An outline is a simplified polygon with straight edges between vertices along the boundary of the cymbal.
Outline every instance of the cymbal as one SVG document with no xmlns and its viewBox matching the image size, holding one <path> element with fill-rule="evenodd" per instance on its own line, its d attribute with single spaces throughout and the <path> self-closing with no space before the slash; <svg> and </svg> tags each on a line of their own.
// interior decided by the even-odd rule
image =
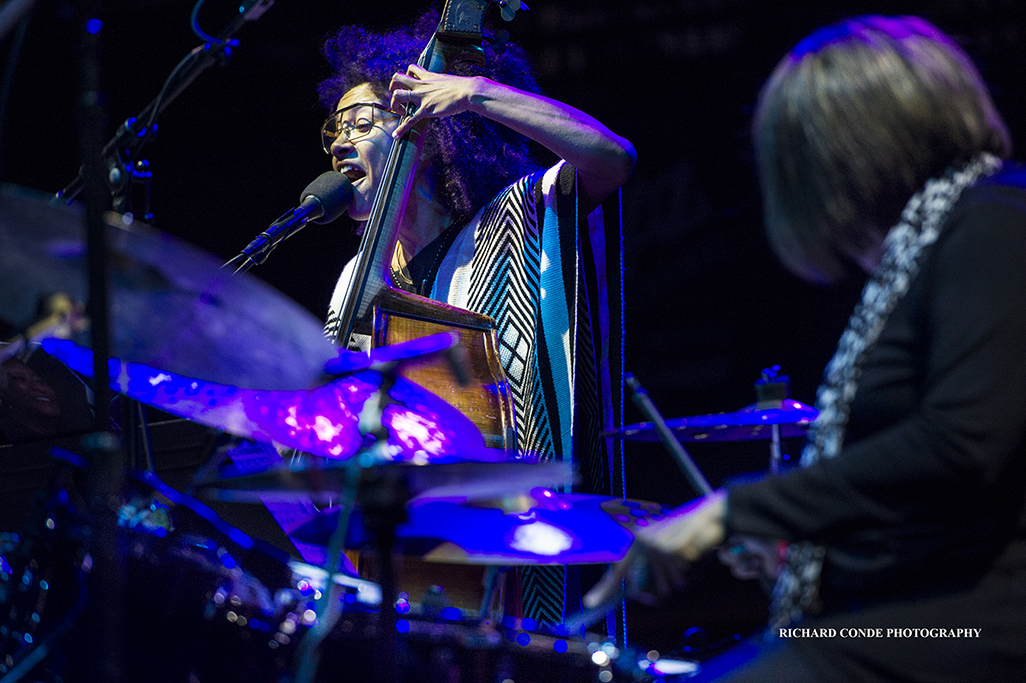
<svg viewBox="0 0 1026 683">
<path fill-rule="evenodd" d="M 819 414 L 815 408 L 791 399 L 786 399 L 779 401 L 767 401 L 755 403 L 733 413 L 720 413 L 667 420 L 667 426 L 683 442 L 711 442 L 768 439 L 772 437 L 772 425 L 778 425 L 780 437 L 796 437 L 805 435 L 809 427 Z M 606 435 L 633 441 L 660 441 L 659 435 L 652 422 L 644 422 L 626 426 Z"/>
<path fill-rule="evenodd" d="M 381 373 L 369 370 L 354 373 L 311 390 L 262 391 L 203 381 L 116 358 L 110 360 L 111 388 L 140 402 L 241 437 L 280 444 L 304 452 L 329 458 L 346 459 L 359 452 L 365 438 L 360 427 L 360 415 L 364 405 L 375 393 L 382 380 Z M 456 408 L 411 381 L 398 377 L 388 393 L 392 403 L 385 406 L 382 421 L 389 434 L 386 454 L 390 461 L 425 463 L 483 449 L 484 441 L 479 429 Z M 88 376 L 92 375 L 92 352 L 68 340 L 49 339 L 42 342 L 43 349 L 72 369 Z"/>
<path fill-rule="evenodd" d="M 501 565 L 610 563 L 622 559 L 633 542 L 633 529 L 663 518 L 670 509 L 656 503 L 582 494 L 561 494 L 545 489 L 536 489 L 522 495 L 478 503 L 455 499 L 440 499 L 421 496 L 407 504 L 407 520 L 396 527 L 397 545 L 400 552 L 430 561 L 461 564 Z M 321 515 L 293 530 L 290 535 L 301 541 L 325 545 L 338 522 L 339 508 L 328 508 Z M 369 539 L 358 513 L 351 522 L 348 543 L 352 548 L 366 545 Z"/>
<path fill-rule="evenodd" d="M 413 461 L 386 463 L 379 465 L 385 473 L 402 481 L 411 496 L 426 496 L 430 498 L 457 498 L 469 500 L 492 499 L 544 486 L 569 485 L 572 481 L 571 469 L 562 463 L 508 460 L 488 448 L 474 451 L 464 451 L 456 455 L 430 459 L 428 463 Z M 338 501 L 345 484 L 348 467 L 345 463 L 330 462 L 296 467 L 276 467 L 261 473 L 236 476 L 229 475 L 198 483 L 194 493 L 199 497 L 230 502 L 260 502 L 275 498 L 290 500 L 300 493 L 318 503 L 328 504 Z"/>
<path fill-rule="evenodd" d="M 234 275 L 208 253 L 131 218 L 111 213 L 106 216 L 111 273 L 111 355 L 194 378 L 253 389 L 307 389 L 320 375 L 325 362 L 337 356 L 334 347 L 322 336 L 322 323 L 302 307 L 251 275 Z M 17 325 L 28 325 L 39 297 L 61 290 L 77 301 L 87 300 L 87 265 L 82 207 L 49 205 L 45 194 L 6 184 L 0 192 L 0 273 L 0 316 Z M 87 331 L 74 338 L 83 346 L 91 345 Z"/>
</svg>

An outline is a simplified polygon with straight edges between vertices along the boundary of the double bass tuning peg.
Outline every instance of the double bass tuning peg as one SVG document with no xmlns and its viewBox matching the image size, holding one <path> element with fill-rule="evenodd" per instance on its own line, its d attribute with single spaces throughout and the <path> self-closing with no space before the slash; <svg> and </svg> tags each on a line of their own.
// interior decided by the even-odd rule
<svg viewBox="0 0 1026 683">
<path fill-rule="evenodd" d="M 486 37 L 486 40 L 490 45 L 493 51 L 496 55 L 500 55 L 504 53 L 506 49 L 506 46 L 510 38 L 510 36 L 508 32 L 504 30 L 499 30 L 489 37 Z"/>
<path fill-rule="evenodd" d="M 520 1 L 522 0 L 499 0 L 497 3 L 501 11 L 502 18 L 506 21 L 512 21 L 517 10 L 528 10 L 527 4 Z"/>
</svg>

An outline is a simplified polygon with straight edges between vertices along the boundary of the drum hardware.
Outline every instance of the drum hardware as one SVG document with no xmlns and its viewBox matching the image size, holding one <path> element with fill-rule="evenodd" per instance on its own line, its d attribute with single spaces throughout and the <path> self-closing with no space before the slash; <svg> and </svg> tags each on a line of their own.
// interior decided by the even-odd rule
<svg viewBox="0 0 1026 683">
<path fill-rule="evenodd" d="M 224 522 L 203 503 L 168 486 L 150 472 L 126 471 L 129 484 L 119 515 L 119 540 L 127 563 L 126 594 L 133 598 L 124 605 L 126 645 L 124 662 L 130 679 L 161 681 L 206 680 L 276 683 L 288 664 L 299 631 L 306 627 L 308 586 L 284 553 Z"/>
<path fill-rule="evenodd" d="M 786 399 L 765 407 L 756 402 L 735 412 L 693 416 L 667 420 L 667 425 L 679 440 L 686 442 L 723 442 L 772 438 L 772 426 L 777 425 L 782 438 L 803 437 L 819 413 L 816 409 L 792 399 Z M 632 441 L 656 441 L 660 438 L 651 422 L 641 422 L 605 434 L 609 436 Z"/>
<path fill-rule="evenodd" d="M 175 355 L 175 327 L 185 345 L 189 336 L 212 327 L 171 318 L 190 308 L 185 301 L 161 301 L 174 278 L 166 263 L 126 263 L 126 253 L 118 249 L 117 221 L 126 226 L 131 223 L 131 213 L 113 220 L 102 213 L 112 194 L 118 211 L 131 212 L 131 187 L 136 183 L 144 183 L 148 205 L 150 172 L 146 161 L 134 158 L 143 145 L 156 134 L 156 116 L 206 68 L 229 57 L 234 35 L 245 22 L 259 18 L 273 0 L 248 0 L 219 38 L 212 38 L 188 54 L 174 69 L 155 98 L 138 117 L 127 119 L 110 142 L 100 149 L 105 114 L 99 81 L 100 21 L 81 8 L 76 13 L 81 63 L 79 127 L 83 166 L 76 178 L 56 198 L 70 202 L 81 190 L 85 200 L 84 211 L 48 207 L 37 201 L 33 214 L 55 220 L 67 239 L 55 239 L 55 233 L 29 229 L 33 222 L 19 222 L 25 238 L 18 243 L 5 219 L 25 217 L 11 206 L 25 207 L 15 197 L 4 197 L 3 227 L 0 231 L 0 262 L 10 259 L 18 268 L 0 265 L 6 282 L 13 282 L 36 298 L 27 283 L 54 277 L 72 279 L 74 287 L 50 286 L 45 289 L 67 291 L 75 300 L 86 301 L 93 326 L 88 343 L 95 352 L 94 376 L 104 376 L 112 353 L 142 361 L 141 355 L 159 356 L 160 347 Z M 93 514 L 93 548 L 98 569 L 91 579 L 93 595 L 88 608 L 98 627 L 82 634 L 93 643 L 86 649 L 95 666 L 89 673 L 92 678 L 121 681 L 119 644 L 116 632 L 121 574 L 115 555 L 116 532 L 110 502 L 112 494 L 120 492 L 123 449 L 114 446 L 92 448 L 84 491 Z M 95 433 L 110 432 L 109 382 L 97 381 L 95 389 Z M 156 299 L 125 289 L 123 279 L 132 265 L 142 266 L 142 280 L 151 279 L 149 291 Z M 284 370 L 252 379 L 258 382 L 297 381 L 296 372 Z M 192 355 L 216 374 L 220 361 L 217 353 Z M 33 241 L 41 260 L 23 258 L 26 254 L 15 247 Z M 190 364 L 189 354 L 182 354 L 176 362 L 160 363 L 179 371 Z M 202 289 L 190 293 L 212 295 L 208 301 L 217 301 L 222 291 Z M 147 336 L 156 345 L 145 350 L 138 347 Z M 175 269 L 185 277 L 176 283 L 193 285 L 184 270 Z M 145 316 L 152 307 L 161 311 L 161 317 Z M 171 323 L 163 331 L 158 321 Z M 240 381 L 241 374 L 235 371 L 233 381 Z M 229 295 L 219 301 L 238 301 Z"/>
<path fill-rule="evenodd" d="M 397 614 L 398 582 L 395 570 L 398 531 L 407 521 L 415 493 L 436 490 L 441 486 L 459 488 L 459 476 L 466 473 L 468 466 L 478 468 L 479 476 L 470 476 L 473 493 L 480 493 L 484 487 L 478 477 L 495 477 L 490 470 L 501 468 L 505 471 L 517 466 L 537 477 L 539 472 L 562 479 L 563 467 L 546 468 L 537 462 L 501 462 L 502 454 L 491 452 L 479 461 L 448 463 L 449 467 L 440 478 L 438 468 L 446 468 L 446 464 L 423 466 L 410 463 L 396 463 L 390 445 L 394 423 L 389 424 L 384 418 L 387 409 L 394 400 L 391 390 L 402 378 L 397 374 L 403 362 L 382 363 L 381 381 L 372 397 L 364 402 L 359 421 L 360 428 L 366 438 L 360 452 L 332 468 L 335 475 L 340 475 L 342 486 L 333 490 L 341 504 L 330 518 L 320 520 L 327 537 L 320 539 L 327 544 L 328 571 L 337 566 L 349 535 L 354 507 L 359 503 L 361 517 L 375 548 L 380 566 L 381 604 L 377 639 L 387 678 L 391 668 L 395 666 Z M 332 631 L 339 616 L 331 585 L 317 606 L 318 619 L 301 643 L 296 681 L 312 681 L 318 666 L 320 646 Z M 506 477 L 493 483 L 496 489 L 515 491 L 516 478 Z M 308 468 L 300 479 L 301 485 L 310 485 L 314 469 Z"/>
<path fill-rule="evenodd" d="M 367 401 L 342 404 L 342 408 L 355 414 L 359 443 L 356 449 L 346 456 L 355 461 L 344 466 L 320 468 L 309 467 L 299 471 L 298 480 L 290 490 L 279 482 L 269 484 L 252 479 L 248 483 L 236 482 L 230 484 L 222 475 L 212 482 L 206 482 L 208 491 L 228 491 L 234 487 L 244 495 L 251 491 L 287 496 L 289 490 L 322 491 L 335 486 L 335 497 L 345 488 L 346 470 L 363 472 L 364 477 L 380 477 L 394 481 L 380 483 L 384 490 L 374 493 L 373 497 L 383 500 L 413 498 L 415 493 L 424 497 L 414 504 L 428 506 L 432 496 L 462 496 L 464 506 L 488 508 L 481 501 L 495 499 L 513 491 L 529 491 L 539 486 L 557 486 L 566 483 L 568 471 L 565 465 L 524 461 L 507 461 L 481 446 L 479 432 L 475 429 L 462 429 L 458 414 L 451 414 L 445 404 L 400 378 L 395 378 L 395 385 L 384 392 L 396 403 L 411 407 L 397 420 L 390 421 L 386 416 L 395 405 L 383 405 L 389 401 L 382 401 L 380 418 L 389 435 L 387 440 L 378 439 L 374 443 L 379 445 L 388 444 L 389 464 L 375 464 L 371 467 L 359 469 L 360 457 L 368 452 L 366 438 L 369 430 L 360 432 L 360 413 L 364 412 Z M 140 348 L 131 347 L 125 355 L 129 360 L 112 359 L 110 365 L 117 389 L 130 385 L 133 379 L 146 382 L 164 375 L 172 375 L 172 371 L 148 367 L 136 373 L 137 367 L 145 364 L 134 362 L 141 358 L 162 366 L 165 349 L 170 353 L 167 367 L 186 369 L 204 380 L 190 380 L 184 375 L 166 380 L 170 382 L 180 380 L 179 393 L 167 392 L 168 405 L 175 403 L 196 406 L 201 415 L 219 414 L 234 417 L 246 417 L 245 408 L 255 407 L 257 415 L 294 408 L 297 415 L 321 414 L 316 411 L 308 412 L 304 403 L 275 403 L 283 390 L 259 391 L 256 387 L 264 386 L 256 378 L 256 374 L 263 374 L 261 362 L 249 363 L 248 378 L 241 382 L 243 389 L 225 384 L 213 388 L 214 382 L 205 379 L 215 373 L 208 373 L 201 362 L 185 356 L 202 358 L 207 354 L 202 341 L 188 341 L 188 353 L 175 357 L 176 350 L 160 348 L 163 343 L 170 347 L 173 343 L 158 339 L 161 334 L 138 329 L 150 323 L 161 325 L 144 314 L 129 322 L 124 310 L 139 312 L 144 306 L 135 305 L 114 314 L 117 330 L 123 321 L 132 327 L 132 331 L 115 339 L 123 342 L 126 336 L 139 338 Z M 149 309 L 158 307 L 163 311 L 175 311 L 175 296 L 195 296 L 195 291 L 178 284 L 177 265 L 164 263 L 166 259 L 174 261 L 183 255 L 177 247 L 162 251 L 159 244 L 148 242 L 160 233 L 147 233 L 145 228 L 123 218 L 109 219 L 117 224 L 108 224 L 112 234 L 110 242 L 130 245 L 116 252 L 114 299 L 119 300 L 125 292 L 123 280 L 139 286 L 130 292 L 136 305 L 142 299 L 149 298 Z M 153 565 L 159 573 L 173 569 L 167 563 L 179 563 L 201 574 L 216 569 L 216 575 L 221 576 L 227 556 L 219 554 L 220 544 L 204 545 L 202 532 L 193 541 L 182 531 L 166 527 L 165 532 L 183 542 L 170 554 L 159 554 Z M 218 622 L 230 621 L 228 613 L 234 611 L 237 618 L 239 612 L 228 609 L 236 598 L 244 605 L 250 599 L 255 613 L 266 614 L 268 607 L 266 600 L 255 597 L 265 595 L 260 589 L 265 582 L 257 576 L 254 581 L 247 580 L 213 590 L 210 597 Z M 43 230 L 47 245 L 42 250 L 48 257 L 34 262 L 33 270 L 42 273 L 53 270 L 57 278 L 64 277 L 71 269 L 70 260 L 81 265 L 81 238 L 63 239 L 64 233 L 54 234 Z M 350 381 L 350 394 L 359 379 L 367 385 L 356 390 L 379 395 L 383 393 L 381 378 L 389 374 L 382 366 L 404 359 L 388 357 L 383 349 L 377 356 L 372 356 L 371 365 L 358 371 L 341 365 L 327 366 L 328 373 L 343 375 L 335 381 Z M 153 535 L 142 528 L 163 514 L 157 509 L 152 517 L 145 513 L 146 506 L 139 503 L 116 510 L 117 514 L 126 515 L 119 533 L 145 534 L 160 537 L 155 526 Z M 221 294 L 207 293 L 198 296 L 209 299 L 201 302 L 192 313 L 195 319 L 187 328 L 192 335 L 206 335 L 207 318 L 217 318 L 216 310 L 224 304 L 218 298 Z M 61 347 L 55 339 L 49 349 L 58 357 L 57 347 L 67 349 L 62 360 L 69 362 L 78 356 L 83 364 L 78 369 L 92 376 L 90 352 L 85 343 L 69 343 Z M 312 377 L 320 378 L 327 367 L 320 361 L 316 373 L 304 371 L 277 379 L 267 386 L 305 386 Z M 248 344 L 238 343 L 238 336 L 232 334 L 225 344 L 240 347 L 227 352 L 235 358 L 246 357 Z M 113 454 L 121 449 L 113 435 L 104 433 L 109 439 L 95 439 L 95 446 L 108 449 Z M 212 522 L 215 517 L 197 500 L 186 506 L 201 518 Z M 404 424 L 410 425 L 410 435 L 426 434 L 427 443 L 403 440 L 400 430 Z M 245 544 L 247 536 L 235 529 L 225 528 L 221 525 L 217 530 L 231 536 L 232 541 Z M 271 418 L 257 416 L 253 421 L 255 433 L 268 428 Z M 421 419 L 425 409 L 436 413 L 437 429 Z M 192 277 L 198 271 L 198 279 L 202 281 L 210 274 L 203 267 L 185 268 Z M 496 508 L 507 513 L 516 507 L 510 500 L 516 497 L 508 496 Z M 326 389 L 319 395 L 315 390 L 307 393 L 322 398 L 332 398 L 338 403 L 339 390 L 333 394 Z M 231 622 L 235 629 L 251 629 L 252 615 L 243 624 L 237 619 Z M 211 426 L 221 429 L 233 423 L 210 417 Z M 401 515 L 394 504 L 386 504 L 381 506 L 388 515 Z M 290 354 L 274 341 L 271 352 L 280 356 Z M 423 467 L 422 462 L 433 462 L 429 456 L 440 453 L 437 466 Z M 9 244 L 6 228 L 0 227 L 0 236 L 5 247 Z M 222 367 L 220 372 L 235 383 L 234 372 Z M 294 627 L 306 628 L 309 624 L 301 619 L 292 622 Z M 309 425 L 298 433 L 313 434 L 315 425 Z M 192 500 L 177 494 L 178 506 Z M 55 209 L 66 217 L 75 212 L 70 209 Z M 147 468 L 148 457 L 133 463 Z M 223 294 L 225 300 L 237 300 L 236 294 Z M 331 584 L 352 588 L 337 578 Z M 258 394 L 273 396 L 261 404 Z M 161 493 L 170 499 L 177 493 L 172 490 Z M 382 524 L 395 526 L 394 520 L 386 518 Z M 390 607 L 390 603 L 383 594 L 379 601 Z M 139 400 L 144 403 L 143 396 L 150 396 L 144 391 L 139 391 Z M 223 351 L 218 345 L 222 341 L 214 341 L 218 355 Z M 219 404 L 219 399 L 231 395 L 231 399 Z M 5 208 L 16 205 L 17 201 L 5 203 Z M 394 554 L 383 549 L 379 552 L 386 556 Z M 117 544 L 104 541 L 104 546 L 113 547 Z M 252 548 L 259 544 L 248 538 Z M 169 304 L 160 298 L 168 294 Z M 359 495 L 348 499 L 366 500 Z M 134 397 L 132 392 L 124 391 L 125 396 Z M 373 464 L 379 456 L 371 456 L 370 460 Z M 133 474 L 143 478 L 144 482 L 146 473 Z M 318 326 L 315 338 L 319 338 L 319 323 L 314 323 Z M 326 614 L 326 610 L 318 609 L 317 614 Z M 445 441 L 434 450 L 437 441 Z M 258 332 L 253 338 L 264 339 Z M 133 242 L 141 239 L 143 247 Z M 307 445 L 297 438 L 297 445 Z M 398 485 L 398 492 L 388 490 Z M 535 637 L 532 642 L 538 643 L 541 637 Z M 0 226 L 8 222 L 0 218 Z M 230 319 L 225 328 L 232 328 Z M 32 210 L 39 209 L 39 205 L 33 205 Z M 165 407 L 155 402 L 154 407 Z M 333 352 L 328 358 L 337 358 Z M 193 416 L 186 410 L 187 418 Z M 307 361 L 306 366 L 316 365 Z M 393 348 L 388 353 L 397 353 Z M 46 214 L 50 209 L 38 213 Z M 268 581 L 271 586 L 277 583 Z M 69 251 L 63 251 L 69 245 Z"/>
<path fill-rule="evenodd" d="M 76 623 L 86 608 L 85 574 L 77 564 L 86 539 L 84 518 L 72 506 L 62 486 L 69 467 L 60 465 L 53 472 L 47 485 L 37 492 L 33 513 L 22 533 L 0 535 L 0 670 L 0 678 L 5 681 L 18 681 L 31 672 Z M 63 594 L 60 590 L 70 585 L 74 587 L 73 593 Z M 53 619 L 55 609 L 59 618 Z"/>
<path fill-rule="evenodd" d="M 324 368 L 325 377 L 330 380 L 352 375 L 366 370 L 387 371 L 394 365 L 399 363 L 406 365 L 421 363 L 440 355 L 448 362 L 453 375 L 461 385 L 465 385 L 469 378 L 466 366 L 466 359 L 462 354 L 463 349 L 459 346 L 460 334 L 456 331 L 447 331 L 382 347 L 378 347 L 366 352 L 355 352 L 340 349 L 337 357 L 326 362 Z"/>
<path fill-rule="evenodd" d="M 434 498 L 450 498 L 455 496 L 479 500 L 494 499 L 511 491 L 562 486 L 573 480 L 567 474 L 568 468 L 562 463 L 494 460 L 494 452 L 466 453 L 467 461 L 459 462 L 455 456 L 422 464 L 411 462 L 373 465 L 370 469 L 394 471 L 394 476 L 402 481 L 413 495 Z M 340 499 L 338 492 L 344 485 L 346 474 L 352 466 L 346 461 L 281 466 L 260 474 L 231 476 L 231 469 L 222 468 L 222 476 L 199 482 L 193 492 L 199 497 L 230 502 L 257 502 L 278 497 L 288 499 L 297 494 L 309 495 L 315 502 L 329 504 Z"/>
<path fill-rule="evenodd" d="M 622 649 L 594 634 L 574 637 L 561 627 L 543 628 L 531 620 L 508 617 L 498 620 L 464 618 L 451 613 L 429 617 L 404 613 L 396 621 L 396 645 L 399 656 L 393 681 L 513 681 L 529 683 L 557 680 L 563 683 L 612 683 L 649 680 L 639 675 L 633 653 Z M 372 678 L 380 666 L 372 643 L 380 627 L 379 614 L 354 613 L 342 616 L 331 635 L 322 657 L 322 673 L 317 680 L 326 682 Z"/>
<path fill-rule="evenodd" d="M 712 493 L 712 488 L 683 446 L 670 430 L 662 416 L 645 390 L 631 373 L 626 373 L 625 380 L 632 393 L 632 400 L 645 416 L 649 419 L 660 439 L 674 457 L 676 462 L 696 491 L 703 496 Z"/>
<path fill-rule="evenodd" d="M 364 403 L 359 422 L 361 432 L 371 440 L 347 464 L 342 487 L 338 490 L 340 503 L 336 524 L 327 543 L 326 574 L 331 575 L 340 563 L 352 511 L 355 504 L 362 479 L 364 509 L 368 525 L 375 534 L 379 556 L 381 560 L 382 609 L 380 613 L 382 623 L 379 640 L 386 674 L 392 671 L 395 653 L 393 625 L 396 617 L 397 581 L 394 573 L 393 554 L 394 529 L 403 519 L 405 502 L 410 495 L 402 480 L 389 470 L 371 470 L 372 464 L 390 461 L 388 442 L 390 430 L 384 419 L 385 408 L 393 401 L 389 393 L 399 379 L 396 374 L 399 364 L 388 364 L 374 395 Z M 337 584 L 331 581 L 317 604 L 317 620 L 301 644 L 296 680 L 302 683 L 313 682 L 320 659 L 320 646 L 333 628 L 340 613 L 337 601 Z"/>
<path fill-rule="evenodd" d="M 483 579 L 485 591 L 477 614 L 482 620 L 490 617 L 497 594 L 500 606 L 503 602 L 500 590 L 505 571 L 514 566 L 545 564 L 600 564 L 618 561 L 625 556 L 633 541 L 633 530 L 662 518 L 668 510 L 664 506 L 649 502 L 580 494 L 563 494 L 537 488 L 528 493 L 485 502 L 462 499 L 434 499 L 416 496 L 406 506 L 407 519 L 395 528 L 395 553 L 434 562 L 488 566 Z M 321 515 L 293 530 L 289 535 L 307 542 L 325 544 L 339 514 L 337 509 L 327 508 Z M 350 522 L 350 535 L 346 542 L 352 547 L 366 547 L 370 542 L 358 507 Z"/>
<path fill-rule="evenodd" d="M 508 575 L 510 567 L 497 565 L 489 565 L 486 569 L 482 582 L 485 590 L 477 617 L 482 620 L 495 616 L 503 603 L 502 588 Z M 498 598 L 499 607 L 495 606 L 496 598 Z"/>
<path fill-rule="evenodd" d="M 671 442 L 724 442 L 763 439 L 770 440 L 770 471 L 776 475 L 782 469 L 783 457 L 780 446 L 780 438 L 803 437 L 818 415 L 817 409 L 789 398 L 789 381 L 787 375 L 780 375 L 780 365 L 775 365 L 763 370 L 760 379 L 755 382 L 757 401 L 733 413 L 721 413 L 673 419 L 665 422 L 668 433 L 664 434 L 657 421 L 646 415 L 652 421 L 629 425 L 605 435 L 632 441 L 652 441 L 661 440 L 670 447 Z"/>
<path fill-rule="evenodd" d="M 360 413 L 382 382 L 383 372 L 366 369 L 310 390 L 282 391 L 260 391 L 196 379 L 138 363 L 111 359 L 109 372 L 116 390 L 145 404 L 242 437 L 281 444 L 299 451 L 335 459 L 350 458 L 361 449 L 365 438 L 360 427 Z M 393 405 L 388 405 L 383 418 L 389 427 L 389 454 L 393 462 L 427 463 L 436 460 L 463 460 L 480 453 L 480 459 L 498 459 L 503 456 L 484 450 L 479 430 L 456 409 L 408 380 L 399 377 L 388 393 Z M 48 339 L 43 342 L 43 349 L 75 370 L 87 375 L 92 375 L 91 351 L 67 340 Z M 457 458 L 460 453 L 472 454 Z"/>
<path fill-rule="evenodd" d="M 353 601 L 371 607 L 380 606 L 382 598 L 381 588 L 378 584 L 339 572 L 334 572 L 331 580 L 344 588 L 353 589 Z M 292 560 L 288 563 L 295 577 L 294 586 L 302 595 L 311 591 L 323 591 L 327 589 L 327 581 L 328 573 L 321 567 Z"/>
<path fill-rule="evenodd" d="M 663 658 L 650 659 L 646 657 L 638 661 L 639 671 L 652 676 L 657 680 L 684 680 L 697 674 L 701 671 L 701 666 L 693 661 Z"/>
<path fill-rule="evenodd" d="M 397 553 L 417 556 L 432 562 L 488 565 L 501 567 L 544 564 L 604 564 L 622 560 L 633 540 L 633 529 L 661 519 L 669 510 L 657 503 L 585 494 L 564 494 L 538 488 L 520 495 L 489 501 L 458 499 L 436 499 L 416 495 L 406 506 L 406 519 L 395 529 Z M 327 508 L 316 518 L 291 531 L 290 535 L 303 541 L 325 545 L 340 513 L 337 508 Z M 366 547 L 370 542 L 358 508 L 354 514 L 347 543 L 350 547 Z"/>
<path fill-rule="evenodd" d="M 444 428 L 438 430 L 450 439 L 439 447 L 434 445 L 441 440 L 439 433 L 432 433 L 430 426 L 426 428 L 417 421 L 420 413 L 408 412 L 413 418 L 406 418 L 406 422 L 399 420 L 394 424 L 385 419 L 385 425 L 391 436 L 401 424 L 412 423 L 415 434 L 427 433 L 431 443 L 426 447 L 418 443 L 399 443 L 412 453 L 401 479 L 410 481 L 417 490 L 425 490 L 431 487 L 452 486 L 453 482 L 468 481 L 472 490 L 482 495 L 494 495 L 498 491 L 508 491 L 510 483 L 509 472 L 501 472 L 498 477 L 475 465 L 497 465 L 508 470 L 511 466 L 526 473 L 530 467 L 531 476 L 519 479 L 526 487 L 537 484 L 554 485 L 564 482 L 566 471 L 562 466 L 551 467 L 527 462 L 506 463 L 500 462 L 501 456 L 481 448 L 479 432 L 471 427 L 460 432 L 455 426 L 461 425 L 458 416 L 446 416 Z M 445 404 L 432 398 L 429 394 L 414 389 L 415 385 L 396 378 L 391 391 L 381 391 L 381 376 L 389 374 L 373 370 L 363 370 L 364 375 L 373 374 L 378 385 L 367 382 L 368 390 L 389 395 L 389 400 L 375 402 L 381 406 L 381 413 L 385 415 L 396 395 L 405 396 L 401 403 L 415 403 L 418 409 L 423 409 L 425 404 L 438 405 L 440 413 L 446 410 Z M 475 451 L 469 456 L 476 461 L 464 464 L 449 463 L 456 466 L 443 473 L 427 475 L 423 472 L 433 468 L 423 468 L 413 464 L 428 461 L 425 455 L 426 448 L 436 447 L 442 452 L 449 450 L 461 453 L 452 443 L 469 443 L 475 444 Z M 48 350 L 74 368 L 86 374 L 91 374 L 91 351 L 76 344 L 59 340 L 48 340 L 47 345 Z M 132 378 L 146 381 L 158 377 L 167 382 L 169 373 L 145 368 L 145 374 L 136 373 L 138 364 L 112 359 L 111 364 L 112 376 L 120 378 L 121 383 L 129 383 Z M 207 391 L 196 402 L 206 400 L 207 408 L 223 407 L 217 402 L 210 400 L 209 383 L 205 384 L 195 381 L 186 383 L 186 379 L 182 378 L 184 396 L 190 396 Z M 262 392 L 240 390 L 226 386 L 216 388 L 225 395 L 240 391 L 248 397 Z M 382 448 L 394 460 L 396 453 L 394 448 Z M 131 397 L 134 392 L 124 389 L 125 385 L 114 385 Z M 316 476 L 311 476 L 302 486 L 311 487 Z M 451 458 L 464 461 L 469 454 L 465 453 Z M 212 425 L 222 428 L 226 426 L 224 422 L 216 421 Z M 148 401 L 158 407 L 166 407 L 158 401 Z M 332 475 L 341 475 L 342 468 L 338 468 Z M 180 411 L 189 416 L 195 417 L 190 411 Z M 145 397 L 145 392 L 139 392 L 138 396 Z M 345 380 L 355 377 L 350 373 Z M 390 359 L 391 365 L 399 365 Z M 404 395 L 404 387 L 410 388 Z M 331 619 L 325 619 L 325 623 L 330 623 Z M 403 453 L 400 447 L 399 456 Z"/>
<path fill-rule="evenodd" d="M 199 249 L 126 216 L 106 214 L 105 224 L 110 255 L 110 355 L 194 378 L 251 389 L 307 389 L 321 378 L 325 362 L 338 356 L 333 346 L 322 336 L 322 325 L 313 315 L 255 277 L 234 275 L 221 269 L 219 260 Z M 4 210 L 0 215 L 0 271 L 6 275 L 0 282 L 0 316 L 15 322 L 32 318 L 38 298 L 55 291 L 63 291 L 74 301 L 86 301 L 88 292 L 85 275 L 86 249 L 82 207 L 50 206 L 40 193 L 5 184 L 1 191 Z M 82 346 L 92 346 L 97 321 L 92 321 L 91 331 L 79 331 L 71 338 Z"/>
<path fill-rule="evenodd" d="M 763 370 L 761 378 L 754 383 L 757 397 L 756 407 L 761 410 L 780 410 L 788 399 L 789 391 L 789 378 L 779 374 L 781 368 L 778 364 Z M 770 470 L 772 474 L 779 474 L 782 468 L 783 460 L 780 444 L 780 423 L 771 423 L 770 452 Z"/>
</svg>

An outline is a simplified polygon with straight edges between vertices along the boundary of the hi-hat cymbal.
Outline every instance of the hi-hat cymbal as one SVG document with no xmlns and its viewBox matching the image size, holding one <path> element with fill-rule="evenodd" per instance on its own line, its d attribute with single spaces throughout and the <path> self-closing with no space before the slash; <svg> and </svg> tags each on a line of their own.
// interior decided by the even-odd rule
<svg viewBox="0 0 1026 683">
<path fill-rule="evenodd" d="M 320 376 L 325 362 L 337 355 L 333 346 L 323 337 L 321 321 L 294 302 L 251 275 L 234 275 L 208 253 L 123 215 L 108 214 L 106 220 L 111 269 L 111 342 L 110 355 L 204 380 L 253 389 L 306 389 Z M 82 207 L 50 206 L 43 194 L 6 184 L 0 193 L 0 309 L 0 316 L 17 325 L 29 324 L 39 298 L 61 290 L 78 302 L 87 300 L 86 249 Z M 74 339 L 85 347 L 90 345 L 87 332 Z"/>
<path fill-rule="evenodd" d="M 462 564 L 500 565 L 611 563 L 622 559 L 633 542 L 633 529 L 663 518 L 670 509 L 656 503 L 582 494 L 561 494 L 545 489 L 536 489 L 524 494 L 475 503 L 456 499 L 437 499 L 421 496 L 407 504 L 407 520 L 396 527 L 398 552 L 432 561 Z M 293 530 L 290 535 L 298 540 L 325 545 L 338 522 L 339 509 L 330 507 L 318 517 Z M 357 513 L 348 541 L 351 548 L 368 545 L 370 540 Z"/>
<path fill-rule="evenodd" d="M 815 408 L 791 399 L 786 399 L 779 401 L 766 401 L 752 404 L 738 411 L 672 419 L 666 421 L 667 426 L 682 442 L 710 442 L 767 439 L 772 437 L 772 426 L 777 424 L 780 437 L 796 437 L 805 435 L 809 427 L 819 414 Z M 652 422 L 644 422 L 626 426 L 606 435 L 633 441 L 659 441 L 660 437 Z"/>
</svg>

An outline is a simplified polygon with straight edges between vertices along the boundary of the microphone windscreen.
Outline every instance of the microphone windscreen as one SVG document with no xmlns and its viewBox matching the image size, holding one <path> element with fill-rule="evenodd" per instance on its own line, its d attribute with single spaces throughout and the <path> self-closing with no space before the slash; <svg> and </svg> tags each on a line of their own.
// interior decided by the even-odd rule
<svg viewBox="0 0 1026 683">
<path fill-rule="evenodd" d="M 312 196 L 320 203 L 324 210 L 323 215 L 311 221 L 319 224 L 328 223 L 340 217 L 348 208 L 353 196 L 352 184 L 347 177 L 336 171 L 328 171 L 320 175 L 305 188 L 301 194 L 300 199 L 301 204 Z"/>
</svg>

